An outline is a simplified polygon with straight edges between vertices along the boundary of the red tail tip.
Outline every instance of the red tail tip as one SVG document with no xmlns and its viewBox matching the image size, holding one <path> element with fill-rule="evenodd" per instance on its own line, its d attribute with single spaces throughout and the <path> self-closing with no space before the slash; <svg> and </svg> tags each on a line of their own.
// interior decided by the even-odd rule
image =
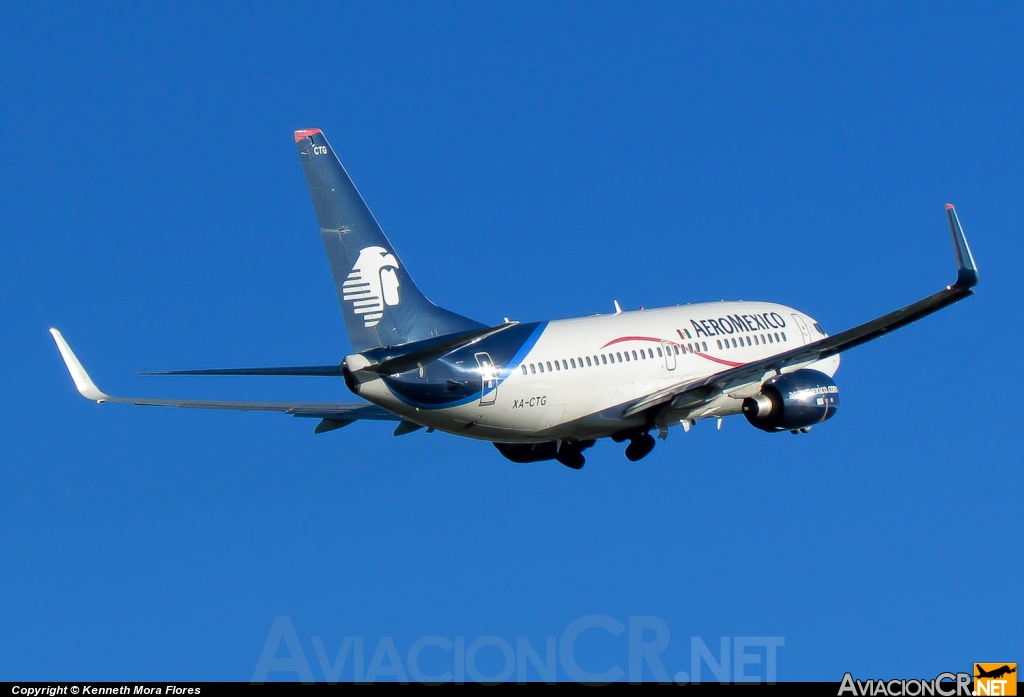
<svg viewBox="0 0 1024 697">
<path fill-rule="evenodd" d="M 304 138 L 311 137 L 314 135 L 320 134 L 322 130 L 315 128 L 309 129 L 302 129 L 294 131 L 295 142 L 297 143 Z"/>
<path fill-rule="evenodd" d="M 946 210 L 949 210 L 954 208 L 954 205 L 950 203 L 947 203 L 945 206 Z"/>
</svg>

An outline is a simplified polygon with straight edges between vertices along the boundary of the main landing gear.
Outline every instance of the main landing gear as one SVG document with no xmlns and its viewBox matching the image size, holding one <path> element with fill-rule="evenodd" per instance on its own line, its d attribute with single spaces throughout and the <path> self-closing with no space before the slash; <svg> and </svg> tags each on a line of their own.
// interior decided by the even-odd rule
<svg viewBox="0 0 1024 697">
<path fill-rule="evenodd" d="M 579 449 L 563 446 L 559 451 L 555 459 L 561 464 L 572 469 L 580 469 L 584 466 L 586 461 L 585 457 Z"/>
<path fill-rule="evenodd" d="M 585 464 L 585 457 L 583 451 L 593 446 L 596 441 L 588 439 L 573 441 L 551 441 L 539 443 L 494 443 L 494 445 L 503 456 L 515 463 L 528 463 L 555 460 L 561 464 L 572 469 L 581 469 Z"/>
<path fill-rule="evenodd" d="M 612 441 L 619 443 L 629 440 L 630 442 L 625 451 L 625 455 L 627 459 L 634 462 L 642 459 L 651 453 L 655 446 L 656 442 L 655 438 L 646 432 L 622 432 L 612 435 Z"/>
<path fill-rule="evenodd" d="M 625 449 L 625 455 L 627 459 L 634 462 L 642 459 L 652 452 L 656 443 L 655 438 L 649 434 L 645 433 L 632 439 L 629 446 Z"/>
<path fill-rule="evenodd" d="M 538 443 L 493 443 L 501 454 L 512 462 L 527 463 L 555 460 L 564 466 L 578 471 L 585 465 L 586 461 L 583 451 L 593 446 L 596 440 L 557 440 Z M 641 460 L 652 452 L 656 443 L 655 438 L 644 430 L 627 430 L 612 434 L 612 440 L 618 443 L 629 441 L 624 453 L 628 460 L 635 462 Z"/>
</svg>

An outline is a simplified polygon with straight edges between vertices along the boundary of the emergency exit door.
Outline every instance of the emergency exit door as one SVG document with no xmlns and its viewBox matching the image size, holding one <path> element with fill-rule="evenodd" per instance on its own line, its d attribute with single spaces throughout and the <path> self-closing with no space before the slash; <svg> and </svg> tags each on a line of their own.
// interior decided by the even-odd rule
<svg viewBox="0 0 1024 697">
<path fill-rule="evenodd" d="M 671 371 L 676 369 L 677 363 L 677 357 L 673 351 L 672 344 L 666 341 L 662 341 L 661 344 L 664 355 L 666 368 Z"/>
<path fill-rule="evenodd" d="M 802 339 L 804 345 L 809 344 L 811 340 L 810 334 L 806 324 L 800 316 L 795 313 L 791 315 L 800 330 Z"/>
</svg>

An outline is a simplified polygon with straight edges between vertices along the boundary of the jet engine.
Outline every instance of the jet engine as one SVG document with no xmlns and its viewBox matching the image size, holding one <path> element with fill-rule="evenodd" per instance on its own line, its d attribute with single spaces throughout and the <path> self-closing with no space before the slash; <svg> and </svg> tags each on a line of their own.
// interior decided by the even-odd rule
<svg viewBox="0 0 1024 697">
<path fill-rule="evenodd" d="M 766 432 L 797 431 L 825 421 L 835 415 L 840 403 L 838 388 L 829 376 L 819 371 L 804 369 L 774 377 L 765 382 L 759 394 L 745 399 L 742 404 L 742 412 L 750 424 Z"/>
</svg>

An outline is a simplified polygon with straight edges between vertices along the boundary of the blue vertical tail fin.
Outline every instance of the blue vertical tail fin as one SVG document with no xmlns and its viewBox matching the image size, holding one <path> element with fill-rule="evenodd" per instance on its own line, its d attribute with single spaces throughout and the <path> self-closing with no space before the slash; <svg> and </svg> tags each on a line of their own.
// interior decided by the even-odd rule
<svg viewBox="0 0 1024 697">
<path fill-rule="evenodd" d="M 359 352 L 382 346 L 391 346 L 457 332 L 483 328 L 485 325 L 439 307 L 426 299 L 417 287 L 327 140 L 319 129 L 295 130 L 295 138 L 350 340 L 354 349 Z"/>
</svg>

